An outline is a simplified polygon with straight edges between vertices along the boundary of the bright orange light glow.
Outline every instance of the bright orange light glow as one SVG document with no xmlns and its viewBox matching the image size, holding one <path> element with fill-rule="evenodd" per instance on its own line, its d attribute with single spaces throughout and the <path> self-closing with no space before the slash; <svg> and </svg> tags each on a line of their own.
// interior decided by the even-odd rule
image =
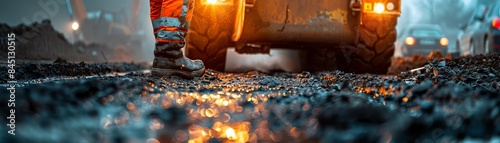
<svg viewBox="0 0 500 143">
<path fill-rule="evenodd" d="M 441 38 L 440 40 L 440 44 L 443 46 L 447 46 L 449 43 L 448 39 L 446 38 Z"/>
<path fill-rule="evenodd" d="M 381 13 L 384 12 L 385 8 L 384 4 L 380 3 L 375 3 L 374 7 L 374 11 L 377 13 Z"/>
<path fill-rule="evenodd" d="M 405 44 L 410 46 L 414 45 L 416 41 L 415 38 L 411 37 L 407 37 L 405 40 Z"/>
<path fill-rule="evenodd" d="M 229 127 L 225 132 L 226 136 L 229 140 L 236 140 L 237 137 L 236 136 L 234 129 L 233 129 Z"/>
<path fill-rule="evenodd" d="M 205 110 L 206 114 L 205 112 L 206 117 L 210 117 L 209 118 L 214 116 L 215 114 L 214 110 L 212 108 L 208 108 Z"/>
<path fill-rule="evenodd" d="M 408 100 L 408 97 L 405 97 L 403 98 L 402 99 L 403 102 L 408 102 L 409 98 Z"/>
<path fill-rule="evenodd" d="M 214 4 L 218 1 L 216 0 L 208 0 L 206 1 L 210 4 Z"/>
<path fill-rule="evenodd" d="M 149 143 L 160 143 L 157 139 L 153 138 L 149 138 L 146 142 Z"/>
<path fill-rule="evenodd" d="M 364 5 L 364 10 L 369 11 L 371 11 L 373 8 L 373 4 L 369 2 L 365 2 Z"/>
</svg>

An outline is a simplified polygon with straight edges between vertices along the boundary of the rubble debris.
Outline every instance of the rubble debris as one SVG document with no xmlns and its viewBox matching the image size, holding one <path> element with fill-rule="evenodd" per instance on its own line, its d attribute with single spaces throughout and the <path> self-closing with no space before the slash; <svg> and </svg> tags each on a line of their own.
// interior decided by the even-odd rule
<svg viewBox="0 0 500 143">
<path fill-rule="evenodd" d="M 439 51 L 434 51 L 429 54 L 430 55 L 425 56 L 421 54 L 415 54 L 410 57 L 393 57 L 391 66 L 389 69 L 388 74 L 392 75 L 396 75 L 400 73 L 401 72 L 414 71 L 418 71 L 417 67 L 418 68 L 420 68 L 427 64 L 431 61 L 436 60 L 450 60 L 452 59 L 448 59 Z M 412 69 L 417 69 L 415 70 Z"/>
</svg>

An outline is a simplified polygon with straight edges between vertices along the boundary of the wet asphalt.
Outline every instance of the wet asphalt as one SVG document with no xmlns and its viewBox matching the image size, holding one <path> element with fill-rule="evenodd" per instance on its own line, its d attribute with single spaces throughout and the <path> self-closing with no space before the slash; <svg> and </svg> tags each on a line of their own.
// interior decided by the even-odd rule
<svg viewBox="0 0 500 143">
<path fill-rule="evenodd" d="M 203 77 L 191 79 L 184 79 L 177 77 L 155 77 L 143 72 L 130 72 L 126 74 L 110 75 L 104 73 L 140 70 L 144 67 L 127 65 L 116 66 L 80 63 L 71 64 L 64 62 L 45 65 L 29 64 L 19 70 L 26 70 L 25 74 L 31 76 L 18 85 L 16 93 L 16 136 L 1 133 L 2 140 L 8 142 L 142 142 L 154 143 L 177 142 L 204 142 L 347 142 L 500 142 L 500 55 L 488 55 L 440 61 L 431 61 L 419 70 L 392 75 L 353 74 L 339 71 L 288 73 L 263 73 L 254 71 L 243 73 L 222 73 L 208 69 Z M 7 105 L 8 96 L 1 96 L 1 105 Z M 1 115 L 8 116 L 8 108 L 2 107 Z M 61 70 L 43 69 L 48 66 L 59 67 Z M 63 69 L 74 69 L 73 65 L 82 68 L 71 72 Z M 56 75 L 68 72 L 64 78 Z M 7 87 L 4 80 L 2 86 Z M 2 87 L 2 93 L 7 92 Z"/>
</svg>

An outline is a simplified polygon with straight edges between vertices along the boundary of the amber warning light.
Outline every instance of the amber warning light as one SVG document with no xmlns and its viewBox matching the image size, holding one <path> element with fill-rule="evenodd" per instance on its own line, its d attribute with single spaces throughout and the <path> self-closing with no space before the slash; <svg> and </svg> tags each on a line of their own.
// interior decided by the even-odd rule
<svg viewBox="0 0 500 143">
<path fill-rule="evenodd" d="M 363 4 L 363 7 L 364 11 L 369 12 L 374 12 L 379 14 L 383 13 L 387 11 L 392 11 L 396 9 L 395 6 L 395 4 L 391 2 L 386 3 L 388 4 L 382 3 L 373 3 L 367 2 Z"/>
<path fill-rule="evenodd" d="M 233 0 L 202 0 L 202 4 L 209 5 L 231 5 L 233 4 Z"/>
<path fill-rule="evenodd" d="M 214 4 L 218 1 L 216 0 L 208 0 L 206 1 L 210 4 Z"/>
<path fill-rule="evenodd" d="M 384 4 L 380 3 L 375 3 L 374 6 L 374 10 L 376 13 L 380 13 L 384 12 L 385 8 Z"/>
</svg>

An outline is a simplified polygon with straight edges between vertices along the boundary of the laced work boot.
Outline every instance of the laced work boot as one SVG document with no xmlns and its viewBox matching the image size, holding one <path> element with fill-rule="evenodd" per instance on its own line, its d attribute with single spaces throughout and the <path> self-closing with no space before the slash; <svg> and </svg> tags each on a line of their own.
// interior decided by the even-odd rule
<svg viewBox="0 0 500 143">
<path fill-rule="evenodd" d="M 153 62 L 152 74 L 156 76 L 168 76 L 177 75 L 186 78 L 190 78 L 202 76 L 204 72 L 205 68 L 203 62 L 199 60 L 192 60 L 186 57 L 181 49 L 185 45 L 182 43 L 177 43 L 171 42 L 173 43 L 157 43 L 154 54 L 155 54 L 155 58 Z"/>
</svg>

